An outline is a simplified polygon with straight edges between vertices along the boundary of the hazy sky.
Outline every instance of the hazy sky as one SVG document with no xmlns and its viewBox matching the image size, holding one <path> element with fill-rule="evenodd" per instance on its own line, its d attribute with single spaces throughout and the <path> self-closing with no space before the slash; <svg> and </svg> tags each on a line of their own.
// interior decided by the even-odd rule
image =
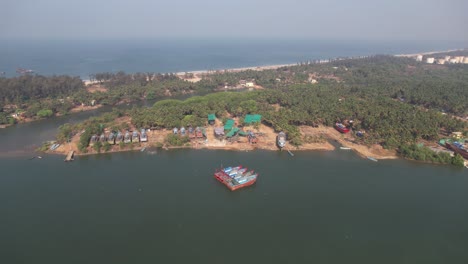
<svg viewBox="0 0 468 264">
<path fill-rule="evenodd" d="M 468 0 L 462 0 L 322 0 L 173 0 L 167 1 L 151 0 L 3 0 L 0 3 L 0 38 L 40 38 L 51 39 L 100 38 L 104 39 L 115 38 L 214 37 L 303 38 L 326 39 L 379 40 L 450 40 L 468 42 Z"/>
</svg>

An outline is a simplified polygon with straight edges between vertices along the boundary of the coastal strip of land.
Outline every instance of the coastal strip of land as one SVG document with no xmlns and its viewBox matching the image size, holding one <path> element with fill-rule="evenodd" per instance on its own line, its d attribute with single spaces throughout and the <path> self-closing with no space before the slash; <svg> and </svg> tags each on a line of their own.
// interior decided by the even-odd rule
<svg viewBox="0 0 468 264">
<path fill-rule="evenodd" d="M 254 144 L 249 143 L 248 137 L 237 137 L 232 140 L 223 139 L 219 139 L 214 136 L 214 126 L 205 126 L 206 138 L 196 139 L 191 139 L 189 143 L 181 147 L 166 145 L 165 140 L 168 135 L 173 133 L 170 129 L 155 130 L 148 131 L 148 141 L 125 144 L 118 144 L 112 145 L 108 151 L 97 152 L 90 147 L 87 153 L 80 152 L 78 146 L 80 138 L 80 134 L 75 135 L 70 141 L 72 142 L 63 144 L 53 151 L 46 151 L 51 154 L 56 154 L 67 155 L 70 151 L 74 151 L 76 156 L 91 155 L 102 153 L 112 153 L 130 151 L 139 151 L 143 149 L 148 151 L 155 148 L 165 149 L 165 150 L 182 148 L 201 149 L 244 151 L 264 150 L 273 151 L 279 151 L 276 141 L 277 134 L 271 127 L 261 124 L 258 128 L 246 127 L 243 129 L 255 131 L 258 141 Z M 329 141 L 335 142 L 345 147 L 349 147 L 359 155 L 363 157 L 371 156 L 377 159 L 398 159 L 395 150 L 385 150 L 379 145 L 366 146 L 352 142 L 356 139 L 350 134 L 342 134 L 333 128 L 322 126 L 317 127 L 305 126 L 300 126 L 299 128 L 306 142 L 299 146 L 286 145 L 285 150 L 293 151 L 332 151 L 336 149 Z M 117 122 L 123 122 L 131 124 L 129 118 L 122 118 Z M 313 138 L 312 142 L 309 138 Z"/>
<path fill-rule="evenodd" d="M 274 64 L 270 65 L 250 66 L 234 68 L 216 69 L 195 70 L 191 71 L 176 72 L 175 75 L 183 79 L 194 82 L 201 80 L 202 76 L 221 72 L 240 72 L 249 70 L 258 71 L 271 70 L 275 70 L 284 67 L 289 67 L 298 65 L 298 63 L 288 63 L 284 64 Z M 418 55 L 430 55 L 434 54 L 451 52 L 460 51 L 464 49 L 451 49 L 449 50 L 435 51 L 419 52 L 421 53 L 398 54 L 392 55 L 398 57 L 414 57 Z M 99 83 L 99 81 L 86 79 L 82 81 L 88 86 Z M 330 59 L 319 59 L 315 61 L 319 61 L 321 64 L 330 62 Z M 343 59 L 352 59 L 370 57 L 368 56 L 360 56 L 356 57 L 346 57 Z M 189 79 L 185 76 L 190 73 L 193 77 Z"/>
</svg>

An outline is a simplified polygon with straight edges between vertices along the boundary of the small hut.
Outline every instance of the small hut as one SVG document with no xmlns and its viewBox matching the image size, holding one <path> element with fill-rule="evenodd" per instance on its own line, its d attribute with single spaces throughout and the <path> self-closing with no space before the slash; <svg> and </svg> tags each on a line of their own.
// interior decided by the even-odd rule
<svg viewBox="0 0 468 264">
<path fill-rule="evenodd" d="M 89 145 L 92 146 L 97 142 L 99 141 L 99 137 L 96 135 L 92 135 L 90 139 L 90 141 Z"/>
<path fill-rule="evenodd" d="M 147 134 L 145 129 L 141 129 L 140 137 L 140 141 L 143 142 L 147 142 L 148 140 Z"/>
<path fill-rule="evenodd" d="M 115 144 L 119 143 L 123 141 L 123 134 L 119 131 L 117 134 L 115 143 L 117 143 Z"/>
<path fill-rule="evenodd" d="M 196 138 L 203 138 L 203 133 L 201 128 L 199 127 L 198 126 L 195 130 L 195 134 Z"/>
<path fill-rule="evenodd" d="M 224 131 L 224 127 L 215 127 L 214 129 L 214 133 L 215 137 L 219 138 L 223 138 L 225 135 Z"/>
<path fill-rule="evenodd" d="M 129 132 L 130 131 L 126 131 L 125 135 L 124 136 L 124 143 L 131 143 L 131 136 Z"/>
<path fill-rule="evenodd" d="M 209 125 L 214 125 L 215 123 L 216 118 L 215 114 L 208 114 L 208 121 Z"/>
<path fill-rule="evenodd" d="M 111 131 L 107 137 L 107 140 L 108 144 L 112 145 L 115 144 L 115 134 L 112 132 Z"/>
<path fill-rule="evenodd" d="M 137 131 L 133 131 L 132 136 L 132 142 L 139 142 L 140 140 L 139 135 Z"/>
<path fill-rule="evenodd" d="M 178 134 L 178 128 L 175 127 L 173 130 L 173 134 Z"/>
<path fill-rule="evenodd" d="M 184 135 L 185 137 L 186 131 L 185 127 L 181 127 L 180 129 L 180 133 L 183 137 Z"/>
</svg>

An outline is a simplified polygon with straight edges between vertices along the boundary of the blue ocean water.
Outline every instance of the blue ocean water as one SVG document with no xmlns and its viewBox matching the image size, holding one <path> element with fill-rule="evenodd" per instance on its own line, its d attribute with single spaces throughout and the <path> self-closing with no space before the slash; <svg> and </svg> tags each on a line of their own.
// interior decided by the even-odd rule
<svg viewBox="0 0 468 264">
<path fill-rule="evenodd" d="M 64 74 L 82 77 L 87 80 L 90 74 L 100 72 L 115 72 L 120 71 L 131 72 L 178 72 L 200 70 L 213 70 L 230 68 L 290 63 L 318 59 L 324 59 L 345 56 L 357 56 L 377 54 L 394 54 L 463 48 L 463 43 L 437 42 L 396 42 L 330 41 L 322 40 L 234 39 L 168 39 L 163 40 L 72 40 L 36 40 L 32 41 L 20 40 L 0 41 L 0 71 L 11 77 L 17 75 L 15 71 L 19 67 L 33 70 L 42 75 L 57 75 Z"/>
</svg>

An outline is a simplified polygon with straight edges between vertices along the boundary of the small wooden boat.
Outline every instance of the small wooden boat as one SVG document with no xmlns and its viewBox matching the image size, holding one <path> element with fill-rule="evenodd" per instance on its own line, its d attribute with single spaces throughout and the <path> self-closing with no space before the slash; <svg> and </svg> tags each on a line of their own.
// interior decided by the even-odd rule
<svg viewBox="0 0 468 264">
<path fill-rule="evenodd" d="M 372 161 L 377 162 L 378 160 L 372 157 L 368 156 L 367 155 L 367 159 L 368 159 Z"/>
</svg>

